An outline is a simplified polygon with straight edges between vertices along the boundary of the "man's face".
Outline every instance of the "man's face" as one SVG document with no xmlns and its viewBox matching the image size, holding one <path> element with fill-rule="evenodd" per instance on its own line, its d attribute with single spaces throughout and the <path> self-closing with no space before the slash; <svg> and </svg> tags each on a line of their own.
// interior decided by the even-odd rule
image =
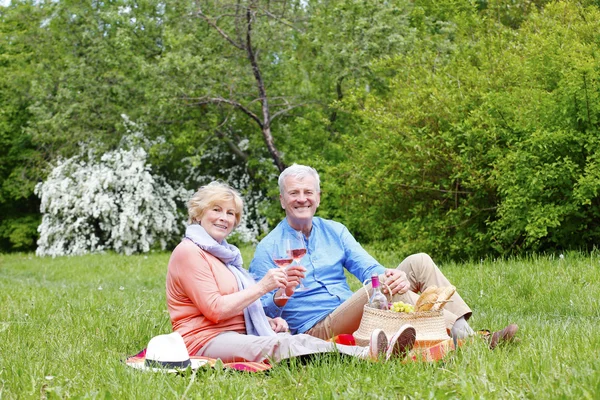
<svg viewBox="0 0 600 400">
<path fill-rule="evenodd" d="M 292 176 L 288 176 L 284 181 L 284 192 L 280 196 L 280 201 L 282 206 L 285 210 L 288 220 L 292 226 L 311 222 L 316 210 L 320 203 L 320 193 L 317 192 L 315 179 L 311 176 L 307 176 L 302 179 L 298 179 Z"/>
</svg>

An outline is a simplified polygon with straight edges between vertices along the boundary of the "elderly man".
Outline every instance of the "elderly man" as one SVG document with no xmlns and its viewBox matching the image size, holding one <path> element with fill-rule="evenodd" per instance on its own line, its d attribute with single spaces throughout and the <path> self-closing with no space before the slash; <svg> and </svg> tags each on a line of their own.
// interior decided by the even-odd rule
<svg viewBox="0 0 600 400">
<path fill-rule="evenodd" d="M 304 279 L 303 283 L 310 290 L 294 293 L 293 286 L 286 289 L 288 295 L 294 295 L 289 299 L 278 299 L 280 291 L 263 296 L 261 300 L 267 314 L 273 317 L 281 315 L 288 323 L 292 333 L 306 333 L 326 340 L 340 334 L 351 334 L 359 328 L 363 308 L 369 298 L 362 289 L 354 293 L 350 290 L 345 275 L 346 269 L 364 283 L 374 273 L 379 274 L 396 299 L 413 304 L 417 301 L 418 294 L 430 286 L 449 286 L 450 283 L 428 255 L 423 253 L 412 255 L 401 262 L 396 269 L 386 269 L 364 250 L 343 224 L 314 216 L 320 203 L 320 180 L 317 171 L 311 167 L 294 164 L 282 172 L 279 178 L 280 202 L 287 216 L 257 246 L 254 257 L 250 265 L 250 273 L 261 279 L 274 265 L 270 255 L 274 246 L 290 235 L 302 235 L 308 253 L 301 260 L 302 266 L 291 266 L 288 271 L 289 275 Z M 473 312 L 456 292 L 444 309 L 446 325 L 453 338 L 460 339 L 475 334 L 466 321 Z M 504 329 L 490 335 L 490 347 L 494 348 L 499 341 L 512 338 L 517 330 L 516 325 L 512 324 Z"/>
</svg>

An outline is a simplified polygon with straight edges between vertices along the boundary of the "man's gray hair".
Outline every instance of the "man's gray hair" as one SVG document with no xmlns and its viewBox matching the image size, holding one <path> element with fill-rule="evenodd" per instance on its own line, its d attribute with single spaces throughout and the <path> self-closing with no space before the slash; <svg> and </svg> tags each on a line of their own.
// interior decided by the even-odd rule
<svg viewBox="0 0 600 400">
<path fill-rule="evenodd" d="M 315 179 L 316 185 L 316 189 L 317 193 L 320 193 L 320 180 L 318 172 L 313 168 L 305 165 L 293 164 L 284 170 L 280 175 L 278 181 L 279 188 L 280 194 L 284 195 L 284 187 L 285 179 L 290 176 L 295 178 L 301 180 L 307 176 L 311 176 Z"/>
</svg>

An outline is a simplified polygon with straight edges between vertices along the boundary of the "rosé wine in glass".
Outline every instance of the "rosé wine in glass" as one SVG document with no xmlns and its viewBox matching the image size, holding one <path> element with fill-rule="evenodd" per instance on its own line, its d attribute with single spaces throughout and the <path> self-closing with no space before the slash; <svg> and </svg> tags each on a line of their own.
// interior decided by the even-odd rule
<svg viewBox="0 0 600 400">
<path fill-rule="evenodd" d="M 300 232 L 296 232 L 295 234 L 291 235 L 286 239 L 289 243 L 289 248 L 288 253 L 293 259 L 296 265 L 300 265 L 300 260 L 306 255 L 307 251 L 304 240 L 303 234 Z M 295 291 L 300 292 L 310 290 L 303 284 L 302 279 Z"/>
<path fill-rule="evenodd" d="M 289 241 L 286 240 L 281 243 L 275 244 L 273 248 L 271 256 L 274 263 L 277 267 L 281 268 L 285 271 L 293 262 L 293 257 L 289 255 Z M 286 294 L 286 289 L 282 289 L 284 290 L 276 297 L 273 299 L 288 299 L 291 297 Z"/>
</svg>

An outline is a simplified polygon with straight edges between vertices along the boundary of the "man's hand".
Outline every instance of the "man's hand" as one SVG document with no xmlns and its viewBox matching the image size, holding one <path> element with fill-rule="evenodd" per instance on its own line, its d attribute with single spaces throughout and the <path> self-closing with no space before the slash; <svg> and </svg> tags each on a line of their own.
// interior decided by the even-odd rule
<svg viewBox="0 0 600 400">
<path fill-rule="evenodd" d="M 269 321 L 270 325 L 274 332 L 278 333 L 281 332 L 285 332 L 289 331 L 289 327 L 287 323 L 284 319 L 283 319 L 279 317 L 273 319 L 269 318 Z"/>
<path fill-rule="evenodd" d="M 385 273 L 386 279 L 384 283 L 383 288 L 384 293 L 387 293 L 387 286 L 391 289 L 393 295 L 397 293 L 402 294 L 406 293 L 410 288 L 410 284 L 407 278 L 406 273 L 397 269 L 386 269 Z"/>
<path fill-rule="evenodd" d="M 306 268 L 302 266 L 298 265 L 294 265 L 289 267 L 285 269 L 287 282 L 285 288 L 278 290 L 274 296 L 274 303 L 279 307 L 283 307 L 287 303 L 288 299 L 278 299 L 284 289 L 287 296 L 292 296 L 301 279 L 305 277 Z"/>
<path fill-rule="evenodd" d="M 305 277 L 306 268 L 300 265 L 292 265 L 286 269 L 287 277 L 287 289 L 293 289 L 299 285 L 300 281 Z"/>
</svg>

